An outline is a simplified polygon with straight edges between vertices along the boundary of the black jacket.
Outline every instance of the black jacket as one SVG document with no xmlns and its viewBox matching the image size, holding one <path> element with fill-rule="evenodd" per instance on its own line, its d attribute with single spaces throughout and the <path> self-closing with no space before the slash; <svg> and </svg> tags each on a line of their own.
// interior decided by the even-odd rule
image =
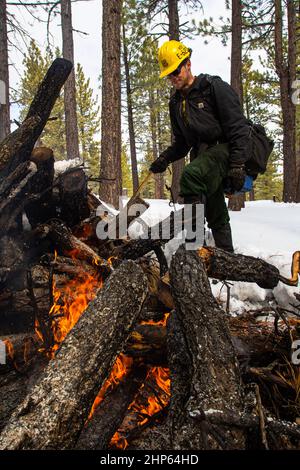
<svg viewBox="0 0 300 470">
<path fill-rule="evenodd" d="M 248 150 L 250 135 L 250 123 L 243 114 L 239 99 L 233 88 L 219 77 L 200 74 L 195 79 L 185 96 L 177 90 L 170 99 L 169 108 L 174 141 L 162 154 L 171 162 L 184 158 L 192 148 L 195 155 L 199 150 L 202 144 L 214 145 L 218 143 L 227 142 L 230 147 L 230 162 L 234 164 L 244 163 L 248 158 Z"/>
</svg>

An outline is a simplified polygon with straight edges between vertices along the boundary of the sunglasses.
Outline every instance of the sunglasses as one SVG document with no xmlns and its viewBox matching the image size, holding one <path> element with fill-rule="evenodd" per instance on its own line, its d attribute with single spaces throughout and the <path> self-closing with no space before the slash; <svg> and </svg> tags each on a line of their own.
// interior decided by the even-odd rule
<svg viewBox="0 0 300 470">
<path fill-rule="evenodd" d="M 167 76 L 169 77 L 173 77 L 171 76 L 175 77 L 178 76 L 181 72 L 182 67 L 186 64 L 186 61 L 183 62 L 172 72 Z"/>
</svg>

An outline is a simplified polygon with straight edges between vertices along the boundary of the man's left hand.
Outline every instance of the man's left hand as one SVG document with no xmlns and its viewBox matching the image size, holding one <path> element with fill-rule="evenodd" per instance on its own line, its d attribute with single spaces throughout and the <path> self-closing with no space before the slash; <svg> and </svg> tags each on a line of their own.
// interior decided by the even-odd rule
<svg viewBox="0 0 300 470">
<path fill-rule="evenodd" d="M 246 174 L 246 173 L 244 165 L 239 165 L 241 166 L 232 166 L 229 170 L 227 175 L 230 181 L 230 185 L 233 191 L 239 191 L 243 188 L 245 180 Z"/>
</svg>

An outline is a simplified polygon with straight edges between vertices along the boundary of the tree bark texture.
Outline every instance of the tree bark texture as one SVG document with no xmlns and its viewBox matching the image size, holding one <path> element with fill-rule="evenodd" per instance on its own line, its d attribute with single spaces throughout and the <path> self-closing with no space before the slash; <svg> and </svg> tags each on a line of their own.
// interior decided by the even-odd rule
<svg viewBox="0 0 300 470">
<path fill-rule="evenodd" d="M 169 40 L 175 40 L 179 41 L 180 34 L 179 27 L 179 19 L 178 4 L 178 0 L 168 0 L 168 6 L 169 28 Z M 171 188 L 174 199 L 174 201 L 177 201 L 180 190 L 180 179 L 186 160 L 182 159 L 172 163 L 172 183 Z"/>
<path fill-rule="evenodd" d="M 235 354 L 224 312 L 219 306 L 212 295 L 209 283 L 204 266 L 196 252 L 186 251 L 184 247 L 180 247 L 172 260 L 170 273 L 172 290 L 178 317 L 185 340 L 190 361 L 189 372 L 187 379 L 189 386 L 189 392 L 186 382 L 178 387 L 181 395 L 177 412 L 173 411 L 176 415 L 182 411 L 182 396 L 186 397 L 185 411 L 179 424 L 174 425 L 172 449 L 220 449 L 219 443 L 215 438 L 213 433 L 198 424 L 198 426 L 191 422 L 191 417 L 200 416 L 210 409 L 224 410 L 240 412 L 243 407 L 241 382 L 238 364 Z M 235 431 L 224 431 L 225 438 L 230 442 L 229 448 L 243 449 L 245 445 L 243 432 Z"/>
<path fill-rule="evenodd" d="M 238 95 L 241 105 L 243 104 L 243 97 L 242 74 L 242 27 L 241 4 L 241 0 L 232 0 L 232 30 L 231 53 L 231 85 Z M 228 206 L 229 210 L 235 211 L 239 211 L 245 207 L 245 198 L 243 194 L 241 195 L 235 195 L 229 198 Z"/>
<path fill-rule="evenodd" d="M 261 287 L 267 289 L 272 289 L 278 285 L 280 273 L 278 269 L 274 266 L 261 259 L 245 255 L 230 253 L 217 248 L 208 247 L 204 247 L 199 250 L 199 253 L 205 263 L 208 275 L 208 276 L 223 280 L 227 280 L 249 282 L 255 282 Z"/>
<path fill-rule="evenodd" d="M 157 111 L 154 96 L 154 90 L 149 90 L 149 96 L 150 118 L 150 125 L 151 131 L 152 149 L 153 161 L 158 158 L 158 136 Z M 154 174 L 155 192 L 154 196 L 157 200 L 162 198 L 161 189 L 161 173 L 156 173 L 158 174 Z"/>
<path fill-rule="evenodd" d="M 288 29 L 288 62 L 285 61 L 283 51 L 282 17 L 283 13 L 281 0 L 275 0 L 275 61 L 276 71 L 279 78 L 280 86 L 280 97 L 282 110 L 283 128 L 283 175 L 284 179 L 283 198 L 283 202 L 292 202 L 296 200 L 296 160 L 295 137 L 295 105 L 291 102 L 292 84 L 295 79 L 295 58 L 296 54 L 295 35 L 295 11 L 294 2 L 290 0 L 287 3 Z"/>
<path fill-rule="evenodd" d="M 76 96 L 75 73 L 74 66 L 64 86 L 64 102 L 65 116 L 66 138 L 66 144 L 67 158 L 69 159 L 80 158 L 77 120 L 76 105 Z M 72 13 L 71 0 L 61 0 L 61 10 L 62 32 L 63 53 L 63 57 L 74 64 L 73 30 L 72 27 Z"/>
<path fill-rule="evenodd" d="M 119 204 L 119 197 L 122 191 L 121 164 L 121 83 L 120 64 L 121 42 L 120 38 L 121 30 L 121 18 L 122 0 L 116 0 L 112 2 L 108 0 L 103 0 L 102 50 L 102 114 L 101 121 L 102 125 L 101 136 L 100 186 L 99 191 L 100 199 L 112 204 L 117 208 Z"/>
<path fill-rule="evenodd" d="M 71 71 L 73 66 L 71 62 L 61 58 L 56 58 L 48 70 L 35 95 L 25 119 L 19 128 L 4 139 L 0 146 L 0 178 L 5 177 L 10 173 L 21 163 L 29 159 L 36 142 L 46 124 L 52 109 L 63 85 Z"/>
<path fill-rule="evenodd" d="M 7 0 L 0 0 L 0 143 L 10 132 L 10 113 L 9 90 L 9 79 L 8 56 L 7 29 L 6 1 Z"/>
<path fill-rule="evenodd" d="M 136 321 L 143 303 L 147 294 L 147 281 L 141 269 L 132 261 L 122 264 L 120 268 L 114 272 L 104 287 L 90 304 L 82 316 L 63 342 L 54 359 L 50 361 L 39 383 L 34 386 L 31 392 L 13 414 L 8 424 L 0 436 L 0 449 L 66 449 L 73 448 L 87 418 L 95 397 L 108 375 L 115 360 L 122 349 Z"/>
<path fill-rule="evenodd" d="M 125 73 L 126 87 L 127 102 L 128 118 L 128 126 L 130 146 L 131 164 L 132 175 L 133 189 L 133 193 L 135 193 L 139 186 L 136 145 L 133 115 L 132 96 L 131 84 L 130 77 L 130 73 L 128 57 L 128 51 L 126 33 L 124 24 L 122 24 L 123 46 L 123 57 Z"/>
</svg>

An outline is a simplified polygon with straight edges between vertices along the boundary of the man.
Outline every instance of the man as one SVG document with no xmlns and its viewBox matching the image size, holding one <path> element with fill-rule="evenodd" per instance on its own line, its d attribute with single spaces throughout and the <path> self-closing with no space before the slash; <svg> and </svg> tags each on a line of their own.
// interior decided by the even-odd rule
<svg viewBox="0 0 300 470">
<path fill-rule="evenodd" d="M 251 131 L 251 126 L 243 114 L 238 97 L 233 88 L 220 78 L 202 74 L 196 77 L 192 75 L 190 57 L 192 51 L 180 42 L 172 40 L 164 43 L 159 49 L 158 56 L 160 71 L 160 78 L 167 77 L 176 91 L 170 99 L 169 106 L 171 124 L 174 137 L 174 142 L 150 165 L 150 170 L 155 173 L 164 172 L 170 163 L 182 158 L 190 151 L 191 163 L 185 166 L 180 182 L 180 194 L 183 198 L 185 204 L 192 203 L 200 203 L 204 204 L 207 223 L 213 234 L 216 246 L 233 253 L 233 248 L 229 216 L 224 194 L 224 182 L 230 186 L 230 192 L 240 191 L 244 184 L 246 173 L 245 168 Z"/>
</svg>

